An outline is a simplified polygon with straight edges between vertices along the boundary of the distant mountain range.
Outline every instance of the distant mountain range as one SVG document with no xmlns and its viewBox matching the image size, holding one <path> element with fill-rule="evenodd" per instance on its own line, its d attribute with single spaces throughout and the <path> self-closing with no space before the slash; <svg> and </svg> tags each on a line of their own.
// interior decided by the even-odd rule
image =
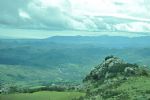
<svg viewBox="0 0 150 100">
<path fill-rule="evenodd" d="M 107 47 L 109 48 L 118 46 L 119 47 L 145 47 L 150 46 L 149 42 L 150 40 L 150 36 L 133 37 L 132 38 L 128 37 L 118 36 L 53 36 L 55 37 L 51 37 L 47 38 L 49 41 L 57 43 L 62 43 L 73 44 L 71 43 L 76 44 L 93 44 L 98 45 L 102 47 Z"/>
<path fill-rule="evenodd" d="M 83 62 L 87 62 L 86 59 L 91 59 L 92 56 L 94 60 L 97 55 L 102 56 L 108 54 L 116 54 L 123 55 L 124 53 L 134 57 L 139 55 L 144 57 L 144 56 L 148 57 L 149 50 L 150 46 L 149 41 L 150 41 L 150 37 L 133 37 L 133 38 L 117 36 L 53 36 L 55 37 L 51 37 L 44 39 L 1 39 L 0 42 L 0 63 L 5 64 L 18 64 L 40 66 L 53 66 L 63 63 L 81 63 L 85 65 L 87 63 L 83 63 Z M 83 57 L 84 61 L 80 61 Z M 95 62 L 92 59 L 91 63 Z M 79 53 L 83 52 L 82 55 Z M 57 63 L 56 61 L 57 58 Z"/>
<path fill-rule="evenodd" d="M 40 83 L 56 82 L 61 81 L 81 81 L 81 80 L 93 67 L 94 66 L 98 64 L 105 56 L 113 54 L 122 58 L 129 62 L 136 63 L 143 65 L 144 64 L 145 66 L 150 64 L 149 59 L 150 61 L 150 47 L 149 40 L 150 42 L 150 37 L 132 37 L 134 38 L 115 36 L 53 36 L 55 37 L 51 37 L 44 39 L 0 39 L 0 60 L 2 75 L 0 76 L 5 76 L 0 78 L 2 80 L 6 83 L 6 79 L 11 80 L 19 81 L 23 81 L 21 77 L 23 76 L 26 80 L 30 80 L 31 82 L 30 83 L 34 82 L 38 79 L 37 78 L 33 78 L 38 76 Z M 36 75 L 32 74 L 33 79 L 29 79 L 29 75 L 30 75 L 32 71 L 36 71 L 37 73 Z M 42 73 L 40 73 L 40 70 L 43 70 Z M 16 69 L 20 70 L 18 72 Z M 28 73 L 29 74 L 24 74 L 24 73 Z M 24 81 L 25 83 L 28 81 Z M 16 70 L 16 73 L 14 71 Z M 50 79 L 52 80 L 47 80 Z"/>
</svg>

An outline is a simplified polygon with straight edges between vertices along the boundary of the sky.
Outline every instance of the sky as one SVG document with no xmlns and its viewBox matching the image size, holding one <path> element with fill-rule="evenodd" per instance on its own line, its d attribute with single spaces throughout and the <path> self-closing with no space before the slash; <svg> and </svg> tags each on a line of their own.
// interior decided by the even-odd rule
<svg viewBox="0 0 150 100">
<path fill-rule="evenodd" d="M 138 36 L 145 35 L 150 36 L 150 12 L 149 14 L 150 6 L 150 0 L 0 0 L 0 37 L 45 37 L 53 35 L 73 35 L 71 34 L 78 35 L 103 35 L 105 31 L 105 35 L 109 35 L 130 36 Z"/>
</svg>

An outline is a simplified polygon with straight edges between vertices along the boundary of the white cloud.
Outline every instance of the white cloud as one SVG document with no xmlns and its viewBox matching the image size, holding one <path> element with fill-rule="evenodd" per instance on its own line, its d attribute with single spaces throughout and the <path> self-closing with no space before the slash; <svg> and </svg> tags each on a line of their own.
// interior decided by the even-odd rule
<svg viewBox="0 0 150 100">
<path fill-rule="evenodd" d="M 31 19 L 30 15 L 26 12 L 21 9 L 19 9 L 19 16 L 23 18 L 24 19 Z"/>
<path fill-rule="evenodd" d="M 4 26 L 20 28 L 42 29 L 57 30 L 74 30 L 95 31 L 120 31 L 145 32 L 150 31 L 150 13 L 148 13 L 150 8 L 150 0 L 25 0 L 27 1 L 21 0 L 1 0 L 0 3 L 0 9 L 1 13 L 0 20 L 0 25 Z M 9 4 L 12 3 L 12 5 Z"/>
<path fill-rule="evenodd" d="M 121 30 L 133 32 L 142 32 L 144 30 L 146 32 L 150 31 L 149 27 L 150 29 L 150 24 L 149 23 L 141 22 L 131 22 L 133 23 L 119 24 L 118 24 L 114 26 L 116 29 L 121 31 Z"/>
</svg>

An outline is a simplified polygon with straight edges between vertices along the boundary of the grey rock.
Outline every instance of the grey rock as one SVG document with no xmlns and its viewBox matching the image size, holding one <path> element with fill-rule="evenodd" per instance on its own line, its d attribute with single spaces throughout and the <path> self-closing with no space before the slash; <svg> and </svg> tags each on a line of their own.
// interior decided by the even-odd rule
<svg viewBox="0 0 150 100">
<path fill-rule="evenodd" d="M 138 71 L 138 65 L 134 64 L 127 63 L 125 62 L 121 59 L 117 57 L 111 56 L 109 56 L 105 58 L 103 62 L 94 68 L 89 75 L 88 74 L 84 80 L 85 81 L 89 80 L 92 81 L 104 81 L 108 79 L 110 79 L 114 77 L 127 76 L 136 75 Z"/>
</svg>

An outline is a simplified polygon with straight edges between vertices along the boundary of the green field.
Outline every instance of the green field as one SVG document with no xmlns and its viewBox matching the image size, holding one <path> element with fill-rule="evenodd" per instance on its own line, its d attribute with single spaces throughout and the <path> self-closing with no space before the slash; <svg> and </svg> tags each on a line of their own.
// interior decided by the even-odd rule
<svg viewBox="0 0 150 100">
<path fill-rule="evenodd" d="M 85 95 L 85 93 L 75 92 L 55 92 L 41 91 L 43 92 L 29 93 L 24 93 L 14 94 L 0 95 L 0 100 L 71 100 L 75 98 L 78 98 Z"/>
</svg>

